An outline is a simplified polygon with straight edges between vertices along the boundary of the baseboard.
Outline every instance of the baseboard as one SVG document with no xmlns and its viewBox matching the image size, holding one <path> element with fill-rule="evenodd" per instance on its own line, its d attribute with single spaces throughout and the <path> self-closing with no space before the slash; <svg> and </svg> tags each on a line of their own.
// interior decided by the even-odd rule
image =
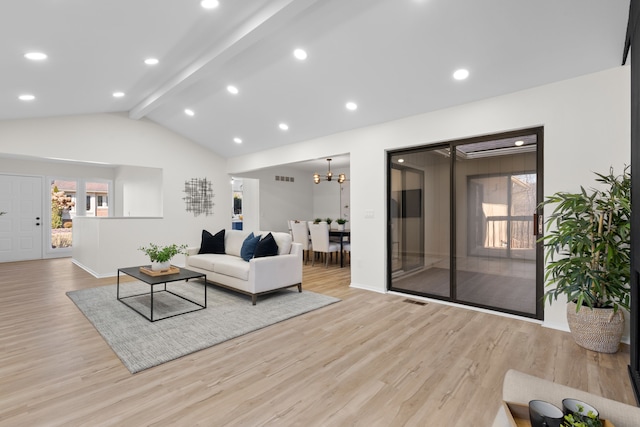
<svg viewBox="0 0 640 427">
<path fill-rule="evenodd" d="M 388 291 L 389 294 L 408 298 L 416 300 L 439 304 L 474 311 L 515 319 L 538 324 L 543 323 L 539 320 L 522 316 L 491 310 L 453 302 L 445 301 L 433 298 L 424 297 L 393 291 Z"/>
<path fill-rule="evenodd" d="M 99 274 L 88 267 L 79 262 L 75 259 L 72 259 L 72 262 L 76 265 L 84 270 L 93 276 L 97 278 L 101 278 L 116 277 L 118 272 L 106 274 Z"/>
<path fill-rule="evenodd" d="M 360 284 L 352 282 L 350 283 L 350 287 L 365 290 L 380 293 L 384 294 L 388 293 L 386 291 L 382 291 L 379 289 Z"/>
</svg>

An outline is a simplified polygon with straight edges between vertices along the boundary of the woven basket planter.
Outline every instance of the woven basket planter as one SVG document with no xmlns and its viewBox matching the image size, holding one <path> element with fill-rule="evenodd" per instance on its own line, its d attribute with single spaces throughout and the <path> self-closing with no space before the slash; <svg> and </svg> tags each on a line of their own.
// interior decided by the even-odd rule
<svg viewBox="0 0 640 427">
<path fill-rule="evenodd" d="M 612 308 L 598 308 L 590 309 L 587 307 L 582 307 L 576 314 L 576 305 L 573 301 L 567 304 L 567 317 L 570 330 L 575 342 L 579 345 L 587 349 L 603 353 L 617 353 L 623 332 L 625 323 L 624 316 L 621 309 L 615 314 Z"/>
</svg>

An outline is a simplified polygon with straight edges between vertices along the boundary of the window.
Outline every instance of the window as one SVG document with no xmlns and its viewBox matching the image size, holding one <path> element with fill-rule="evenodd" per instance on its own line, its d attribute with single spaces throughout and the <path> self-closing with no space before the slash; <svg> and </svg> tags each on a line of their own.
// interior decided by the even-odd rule
<svg viewBox="0 0 640 427">
<path fill-rule="evenodd" d="M 109 216 L 108 196 L 112 183 L 108 181 L 61 179 L 52 178 L 49 180 L 51 194 L 50 249 L 57 251 L 61 249 L 69 249 L 72 245 L 72 237 L 73 219 L 77 216 L 96 216 L 105 217 Z M 78 207 L 77 203 L 85 199 L 84 208 L 81 202 Z"/>
<path fill-rule="evenodd" d="M 50 187 L 51 219 L 50 223 L 51 235 L 51 241 L 50 245 L 52 249 L 70 248 L 72 244 L 72 222 L 75 215 L 75 198 L 77 187 L 77 182 L 70 180 L 55 180 L 50 180 Z"/>
</svg>

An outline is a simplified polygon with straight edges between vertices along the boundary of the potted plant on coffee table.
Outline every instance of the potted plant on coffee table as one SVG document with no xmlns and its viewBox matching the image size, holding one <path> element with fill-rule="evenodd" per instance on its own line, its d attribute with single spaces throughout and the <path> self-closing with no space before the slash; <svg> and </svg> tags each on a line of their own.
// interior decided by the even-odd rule
<svg viewBox="0 0 640 427">
<path fill-rule="evenodd" d="M 149 258 L 151 262 L 151 269 L 155 271 L 161 270 L 165 270 L 169 268 L 171 259 L 176 255 L 181 254 L 186 254 L 187 245 L 179 245 L 173 244 L 165 246 L 161 246 L 151 243 L 149 245 L 140 247 L 139 250 L 143 251 Z"/>
<path fill-rule="evenodd" d="M 587 349 L 605 353 L 615 353 L 618 349 L 624 326 L 624 317 L 621 308 L 629 311 L 630 297 L 630 195 L 631 183 L 628 165 L 621 175 L 615 175 L 612 167 L 607 175 L 596 173 L 599 187 L 586 190 L 582 187 L 579 193 L 559 192 L 546 198 L 542 205 L 555 205 L 553 212 L 547 219 L 547 234 L 542 238 L 546 251 L 546 286 L 554 287 L 545 293 L 545 300 L 554 301 L 563 293 L 567 298 L 567 318 L 571 332 L 577 344 Z"/>
</svg>

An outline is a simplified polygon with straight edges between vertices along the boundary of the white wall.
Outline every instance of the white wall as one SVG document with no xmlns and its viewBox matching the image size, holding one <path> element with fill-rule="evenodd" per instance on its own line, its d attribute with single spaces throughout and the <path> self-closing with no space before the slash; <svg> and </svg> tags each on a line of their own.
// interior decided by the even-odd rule
<svg viewBox="0 0 640 427">
<path fill-rule="evenodd" d="M 149 259 L 142 251 L 134 250 L 123 250 L 123 236 L 127 236 L 125 240 L 132 243 L 139 242 L 135 249 L 159 238 L 156 233 L 163 228 L 164 219 L 160 218 L 126 217 L 78 217 L 74 220 L 73 253 L 73 262 L 97 277 L 106 277 L 115 275 L 118 268 L 149 264 Z M 173 257 L 171 263 L 177 265 L 184 265 L 184 255 Z"/>
<path fill-rule="evenodd" d="M 128 166 L 121 166 L 116 169 L 116 178 L 114 183 L 116 199 L 119 203 L 116 203 L 116 208 L 113 216 L 138 217 L 163 216 L 163 194 L 162 169 L 156 168 L 147 168 Z"/>
<path fill-rule="evenodd" d="M 10 174 L 19 174 L 49 176 L 63 179 L 68 178 L 99 179 L 113 180 L 115 176 L 115 168 L 109 167 L 81 165 L 66 162 L 54 161 L 46 161 L 42 159 L 34 157 L 23 158 L 9 157 L 4 156 L 5 153 L 0 152 L 0 172 Z M 3 136 L 0 132 L 0 145 Z"/>
<path fill-rule="evenodd" d="M 332 171 L 335 178 L 332 182 L 322 181 L 318 184 L 313 184 L 312 177 L 307 175 L 306 179 L 312 183 L 313 195 L 313 213 L 312 218 L 324 218 L 338 219 L 341 215 L 341 185 L 336 180 L 339 174 L 344 173 L 348 178 L 350 172 L 348 168 L 339 168 Z"/>
<path fill-rule="evenodd" d="M 309 220 L 313 219 L 314 184 L 311 175 L 294 168 L 282 167 L 275 169 L 263 170 L 242 174 L 237 176 L 248 177 L 259 180 L 260 184 L 259 204 L 260 208 L 259 217 L 259 230 L 281 231 L 288 232 L 288 225 L 287 221 L 292 219 Z M 295 178 L 293 182 L 275 180 L 275 175 Z M 249 206 L 247 211 L 243 202 L 243 215 L 251 211 Z M 250 227 L 245 229 L 252 230 Z"/>
<path fill-rule="evenodd" d="M 243 181 L 243 229 L 251 231 L 254 230 L 260 230 L 261 196 L 261 182 L 257 179 L 245 178 Z"/>
<path fill-rule="evenodd" d="M 229 178 L 225 171 L 225 161 L 210 151 L 148 120 L 131 120 L 124 114 L 93 114 L 87 115 L 21 120 L 0 121 L 0 154 L 65 158 L 80 161 L 98 161 L 118 165 L 139 166 L 162 169 L 162 211 L 163 217 L 148 235 L 134 237 L 121 233 L 121 252 L 129 253 L 134 260 L 139 246 L 151 242 L 160 244 L 173 243 L 199 245 L 202 228 L 216 231 L 229 226 L 228 209 L 231 190 Z M 204 177 L 212 181 L 215 205 L 212 216 L 196 216 L 185 211 L 184 184 L 187 179 Z"/>
<path fill-rule="evenodd" d="M 626 66 L 456 107 L 402 119 L 257 153 L 228 159 L 229 172 L 233 173 L 329 156 L 337 153 L 350 152 L 352 259 L 351 271 L 352 285 L 386 293 L 386 150 L 422 145 L 462 138 L 544 125 L 544 183 L 545 195 L 564 190 L 577 190 L 581 184 L 590 185 L 593 181 L 592 171 L 607 171 L 610 165 L 621 171 L 624 163 L 630 163 L 630 72 Z M 561 301 L 545 308 L 545 325 L 566 329 L 565 304 Z"/>
</svg>

